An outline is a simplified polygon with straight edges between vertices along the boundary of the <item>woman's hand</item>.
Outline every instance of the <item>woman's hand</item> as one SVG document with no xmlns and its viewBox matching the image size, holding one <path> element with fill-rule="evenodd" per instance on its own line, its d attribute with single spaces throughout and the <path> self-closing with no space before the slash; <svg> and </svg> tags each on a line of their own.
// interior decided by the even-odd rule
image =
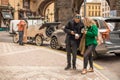
<svg viewBox="0 0 120 80">
<path fill-rule="evenodd" d="M 88 31 L 84 28 L 82 28 L 81 33 L 86 34 L 87 32 Z"/>
<path fill-rule="evenodd" d="M 86 34 L 88 32 L 85 30 L 84 29 L 83 34 Z"/>
<path fill-rule="evenodd" d="M 71 31 L 71 34 L 74 35 L 75 35 L 74 31 Z"/>
</svg>

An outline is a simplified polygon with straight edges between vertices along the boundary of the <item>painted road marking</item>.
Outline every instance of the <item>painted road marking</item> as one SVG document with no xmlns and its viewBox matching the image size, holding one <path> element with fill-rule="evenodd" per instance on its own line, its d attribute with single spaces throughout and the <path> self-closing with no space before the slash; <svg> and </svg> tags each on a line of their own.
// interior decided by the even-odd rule
<svg viewBox="0 0 120 80">
<path fill-rule="evenodd" d="M 103 70 L 104 68 L 96 63 L 94 61 L 93 65 L 96 66 L 94 67 L 100 70 Z M 55 51 L 58 51 L 63 53 L 66 54 L 66 52 L 54 49 Z M 79 56 L 77 56 L 78 59 L 83 60 L 83 57 Z M 39 46 L 42 47 L 53 50 L 53 49 L 52 49 L 49 47 Z"/>
</svg>

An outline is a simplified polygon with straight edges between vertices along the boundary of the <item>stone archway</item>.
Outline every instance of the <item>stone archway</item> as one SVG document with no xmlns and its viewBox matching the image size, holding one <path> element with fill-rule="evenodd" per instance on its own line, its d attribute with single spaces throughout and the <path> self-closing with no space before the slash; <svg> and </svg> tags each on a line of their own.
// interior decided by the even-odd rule
<svg viewBox="0 0 120 80">
<path fill-rule="evenodd" d="M 80 9 L 84 1 L 85 0 L 75 0 L 75 1 L 74 5 L 76 6 L 74 6 L 78 13 Z M 110 1 L 111 0 L 105 0 L 107 1 L 109 6 L 110 6 Z M 110 7 L 110 8 L 111 8 L 112 7 Z"/>
<path fill-rule="evenodd" d="M 71 19 L 74 14 L 74 12 L 77 12 L 75 11 L 79 12 L 80 9 L 82 4 L 84 1 L 85 0 L 42 0 L 40 4 L 39 5 L 38 10 L 39 14 L 42 14 L 40 15 L 45 16 L 45 11 L 49 4 L 53 3 L 54 1 L 55 5 L 55 21 L 59 21 L 63 22 L 64 25 L 69 19 Z M 110 9 L 113 10 L 117 10 L 117 16 L 120 16 L 120 1 L 118 0 L 106 0 L 110 6 Z"/>
<path fill-rule="evenodd" d="M 39 4 L 38 11 L 40 15 L 45 16 L 45 12 L 47 8 L 50 4 L 54 3 L 54 0 L 45 0 L 43 1 Z"/>
</svg>

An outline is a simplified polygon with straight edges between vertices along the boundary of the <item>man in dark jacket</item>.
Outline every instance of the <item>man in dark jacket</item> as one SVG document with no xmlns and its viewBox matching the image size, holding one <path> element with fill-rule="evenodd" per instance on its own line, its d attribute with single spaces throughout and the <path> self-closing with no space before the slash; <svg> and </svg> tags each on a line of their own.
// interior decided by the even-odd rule
<svg viewBox="0 0 120 80">
<path fill-rule="evenodd" d="M 74 20 L 70 20 L 65 27 L 64 31 L 65 31 L 66 34 L 67 32 L 66 40 L 66 44 L 67 58 L 67 67 L 66 65 L 65 70 L 67 70 L 71 68 L 71 52 L 72 54 L 72 66 L 75 71 L 76 67 L 76 63 L 77 49 L 79 45 L 81 37 L 82 37 L 81 29 L 84 28 L 84 25 L 81 21 L 81 16 L 78 14 L 76 14 L 74 18 L 72 19 Z"/>
</svg>

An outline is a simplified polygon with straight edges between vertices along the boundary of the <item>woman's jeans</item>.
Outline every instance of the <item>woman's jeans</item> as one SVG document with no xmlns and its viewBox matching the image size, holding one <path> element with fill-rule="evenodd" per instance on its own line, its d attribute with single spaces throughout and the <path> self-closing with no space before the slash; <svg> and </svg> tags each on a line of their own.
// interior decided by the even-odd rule
<svg viewBox="0 0 120 80">
<path fill-rule="evenodd" d="M 94 50 L 95 52 L 95 47 L 97 46 L 94 45 L 89 45 L 88 47 L 87 45 L 84 55 L 84 69 L 86 69 L 88 64 L 88 62 L 89 60 L 90 68 L 93 68 L 93 59 L 92 54 Z"/>
<path fill-rule="evenodd" d="M 23 31 L 19 31 L 19 44 L 22 45 L 23 45 L 23 38 L 24 32 Z"/>
</svg>

